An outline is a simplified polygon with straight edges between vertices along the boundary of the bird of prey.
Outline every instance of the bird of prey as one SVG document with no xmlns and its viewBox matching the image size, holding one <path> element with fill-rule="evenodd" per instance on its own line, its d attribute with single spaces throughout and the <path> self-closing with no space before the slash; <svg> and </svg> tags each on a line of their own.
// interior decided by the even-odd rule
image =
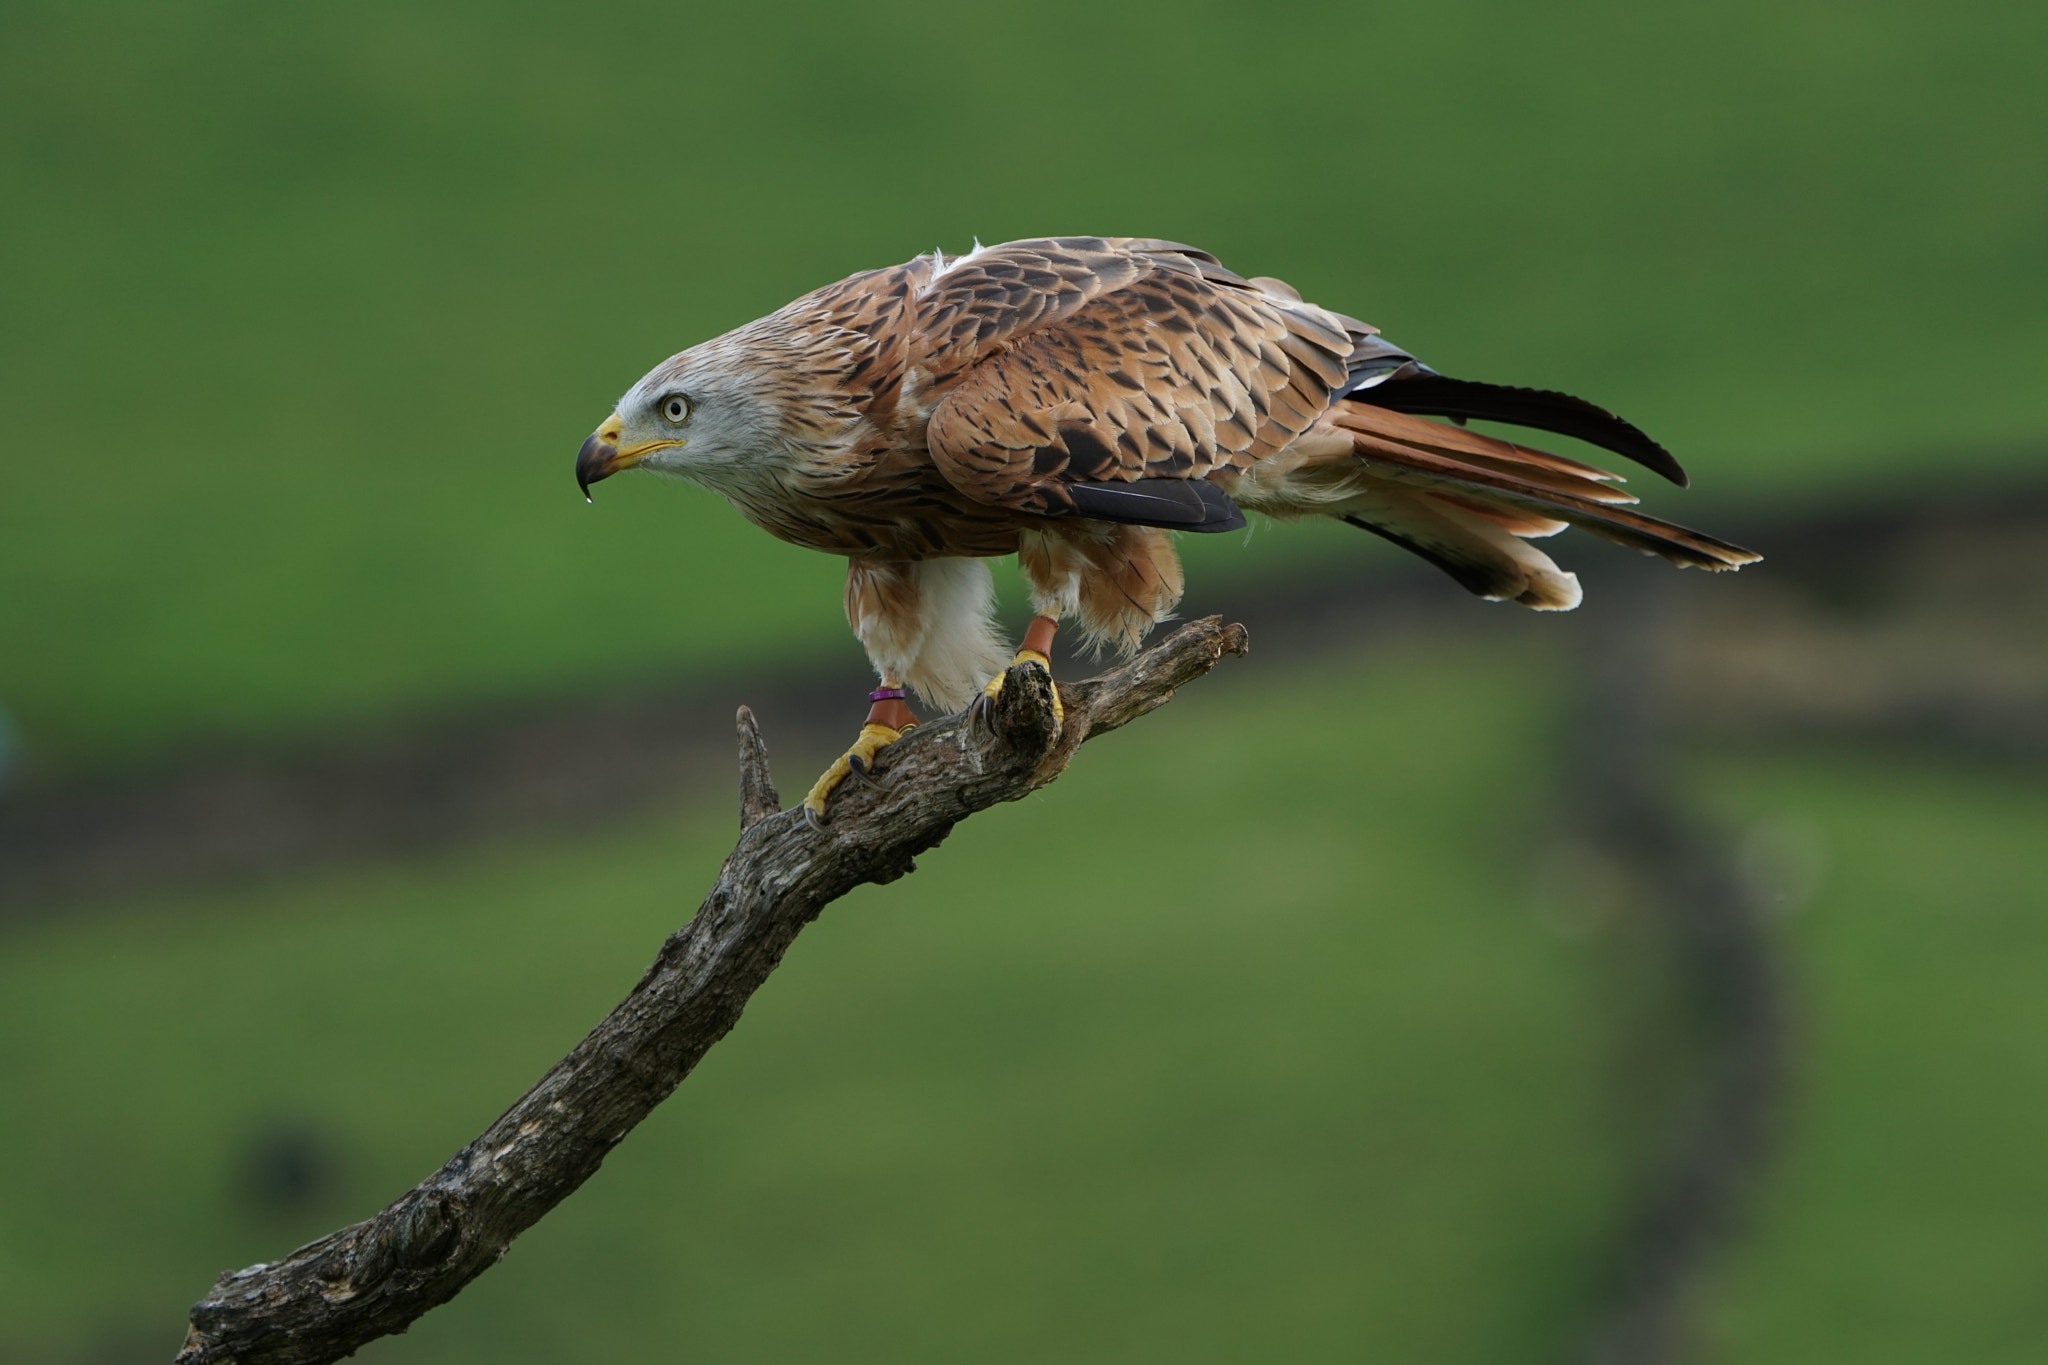
<svg viewBox="0 0 2048 1365">
<path fill-rule="evenodd" d="M 1383 537 L 1431 562 L 1479 597 L 1562 611 L 1581 601 L 1578 580 L 1529 542 L 1574 527 L 1684 566 L 1724 571 L 1759 558 L 1735 545 L 1635 512 L 1613 473 L 1463 428 L 1473 418 L 1568 434 L 1626 457 L 1683 486 L 1687 477 L 1666 449 L 1614 414 L 1562 393 L 1451 379 L 1381 338 L 1374 326 L 1309 303 L 1280 279 L 1240 276 L 1200 249 L 1159 239 L 1066 237 L 931 254 L 829 284 L 760 319 L 666 359 L 633 385 L 576 456 L 581 488 L 635 465 L 681 476 L 714 490 L 775 537 L 848 559 L 844 609 L 879 678 L 866 726 L 804 801 L 821 824 L 832 789 L 916 721 L 904 689 L 947 711 L 997 691 L 1008 663 L 1044 666 L 1058 623 L 1072 617 L 1089 643 L 1127 653 L 1177 605 L 1184 584 L 1171 533 L 1237 530 L 1248 508 L 1279 519 L 1326 515 Z M 1013 657 L 995 627 L 989 557 L 1016 554 L 1036 614 Z"/>
</svg>

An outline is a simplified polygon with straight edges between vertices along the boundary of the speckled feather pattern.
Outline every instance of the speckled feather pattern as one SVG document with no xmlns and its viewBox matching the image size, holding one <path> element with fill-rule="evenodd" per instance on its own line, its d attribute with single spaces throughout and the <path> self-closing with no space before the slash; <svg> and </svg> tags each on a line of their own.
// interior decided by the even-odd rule
<svg viewBox="0 0 2048 1365">
<path fill-rule="evenodd" d="M 765 419 L 760 458 L 684 472 L 714 487 L 775 536 L 854 560 L 848 600 L 864 639 L 936 640 L 940 616 L 975 617 L 958 592 L 925 612 L 912 575 L 880 567 L 1017 553 L 1040 610 L 1077 617 L 1091 639 L 1127 651 L 1177 603 L 1182 578 L 1166 532 L 1077 516 L 1074 485 L 1206 479 L 1246 507 L 1281 517 L 1328 514 L 1374 531 L 1429 559 L 1476 593 L 1556 610 L 1577 604 L 1578 583 L 1525 541 L 1575 526 L 1682 564 L 1726 569 L 1755 557 L 1723 542 L 1626 510 L 1634 500 L 1597 467 L 1370 404 L 1372 390 L 1342 398 L 1360 365 L 1399 355 L 1366 324 L 1305 302 L 1280 280 L 1241 277 L 1196 248 L 1156 239 L 1075 237 L 1014 242 L 954 257 L 936 253 L 839 281 L 667 363 L 677 375 L 715 374 L 745 387 Z M 962 659 L 984 668 L 989 646 L 980 640 L 946 652 L 948 677 L 922 676 L 914 653 L 870 650 L 879 672 L 949 704 L 963 697 Z M 891 624 L 879 613 L 920 614 Z"/>
</svg>

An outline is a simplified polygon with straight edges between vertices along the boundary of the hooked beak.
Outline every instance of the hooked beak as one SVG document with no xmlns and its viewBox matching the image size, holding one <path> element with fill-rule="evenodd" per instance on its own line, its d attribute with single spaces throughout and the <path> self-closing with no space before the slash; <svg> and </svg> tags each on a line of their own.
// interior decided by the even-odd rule
<svg viewBox="0 0 2048 1365">
<path fill-rule="evenodd" d="M 583 442 L 576 460 L 576 475 L 579 486 L 588 502 L 590 485 L 632 465 L 634 456 L 622 457 L 617 447 L 623 424 L 616 412 Z"/>
<path fill-rule="evenodd" d="M 682 447 L 688 443 L 682 438 L 654 440 L 621 451 L 617 443 L 623 429 L 622 420 L 615 412 L 584 442 L 578 453 L 576 470 L 579 487 L 590 502 L 589 485 L 639 464 L 650 454 L 658 450 Z"/>
</svg>

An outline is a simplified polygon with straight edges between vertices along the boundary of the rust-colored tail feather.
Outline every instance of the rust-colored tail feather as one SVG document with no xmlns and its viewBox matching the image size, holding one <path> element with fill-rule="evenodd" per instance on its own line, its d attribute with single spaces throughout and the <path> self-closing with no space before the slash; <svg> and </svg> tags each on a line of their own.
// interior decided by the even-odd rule
<svg viewBox="0 0 2048 1365">
<path fill-rule="evenodd" d="M 1478 594 L 1553 610 L 1577 605 L 1576 581 L 1535 549 L 1510 538 L 1544 537 L 1572 524 L 1616 543 L 1687 566 L 1722 572 L 1760 559 L 1755 553 L 1708 535 L 1628 509 L 1637 499 L 1614 485 L 1617 476 L 1590 465 L 1353 399 L 1338 403 L 1330 419 L 1352 439 L 1354 456 L 1380 489 L 1337 510 L 1341 518 L 1412 549 Z"/>
</svg>

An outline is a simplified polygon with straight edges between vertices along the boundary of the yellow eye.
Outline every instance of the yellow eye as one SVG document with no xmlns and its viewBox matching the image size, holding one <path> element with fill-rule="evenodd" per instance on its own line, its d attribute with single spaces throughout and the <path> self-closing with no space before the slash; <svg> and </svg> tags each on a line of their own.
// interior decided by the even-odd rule
<svg viewBox="0 0 2048 1365">
<path fill-rule="evenodd" d="M 692 409 L 691 401 L 685 396 L 680 394 L 671 394 L 660 401 L 659 410 L 664 420 L 673 425 L 680 425 L 690 416 Z"/>
</svg>

